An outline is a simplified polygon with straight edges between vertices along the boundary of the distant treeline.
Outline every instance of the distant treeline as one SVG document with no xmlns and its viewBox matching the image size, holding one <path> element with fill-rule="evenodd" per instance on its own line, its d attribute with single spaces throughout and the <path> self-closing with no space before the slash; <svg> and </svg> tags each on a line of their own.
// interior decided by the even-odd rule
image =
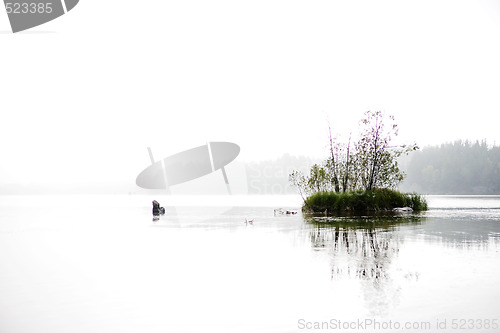
<svg viewBox="0 0 500 333">
<path fill-rule="evenodd" d="M 432 194 L 500 194 L 500 146 L 489 146 L 486 141 L 479 142 L 461 141 L 462 140 L 437 146 L 424 148 L 411 154 L 401 163 L 408 177 L 400 187 L 402 191 Z"/>
</svg>

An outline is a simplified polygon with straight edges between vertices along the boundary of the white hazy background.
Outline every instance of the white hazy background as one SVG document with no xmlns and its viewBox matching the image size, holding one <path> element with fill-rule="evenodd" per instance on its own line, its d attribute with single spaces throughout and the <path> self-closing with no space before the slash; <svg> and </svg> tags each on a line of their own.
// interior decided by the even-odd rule
<svg viewBox="0 0 500 333">
<path fill-rule="evenodd" d="M 358 121 L 365 110 L 382 110 L 395 116 L 400 128 L 399 140 L 424 146 L 459 139 L 487 139 L 490 144 L 499 143 L 500 95 L 500 1 L 211 1 L 178 1 L 82 0 L 73 10 L 56 20 L 22 33 L 11 34 L 6 12 L 0 9 L 0 184 L 73 184 L 117 182 L 134 182 L 138 173 L 150 163 L 146 147 L 151 146 L 157 159 L 211 141 L 230 141 L 241 145 L 240 161 L 274 158 L 284 154 L 323 156 L 326 152 L 328 118 L 334 131 L 344 138 L 357 129 Z"/>
</svg>

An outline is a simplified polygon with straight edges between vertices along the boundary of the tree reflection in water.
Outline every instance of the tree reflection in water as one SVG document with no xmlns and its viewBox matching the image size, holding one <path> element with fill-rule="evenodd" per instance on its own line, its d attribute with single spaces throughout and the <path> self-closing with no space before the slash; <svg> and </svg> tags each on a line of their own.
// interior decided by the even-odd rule
<svg viewBox="0 0 500 333">
<path fill-rule="evenodd" d="M 404 240 L 404 233 L 400 231 L 401 227 L 409 227 L 421 224 L 423 218 L 417 215 L 388 215 L 384 216 L 356 217 L 306 217 L 306 222 L 312 227 L 309 231 L 309 236 L 313 249 L 327 254 L 331 262 L 331 280 L 348 279 L 360 281 L 365 300 L 370 304 L 369 308 L 373 309 L 378 314 L 385 312 L 390 305 L 397 301 L 400 286 L 396 283 L 391 275 L 391 263 L 397 255 Z M 401 272 L 405 279 L 418 280 L 418 272 Z"/>
</svg>

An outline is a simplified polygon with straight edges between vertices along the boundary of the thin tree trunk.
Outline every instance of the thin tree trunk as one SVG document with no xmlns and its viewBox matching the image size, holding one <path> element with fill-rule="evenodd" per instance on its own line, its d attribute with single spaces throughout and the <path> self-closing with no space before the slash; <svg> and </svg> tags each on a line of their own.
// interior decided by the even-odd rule
<svg viewBox="0 0 500 333">
<path fill-rule="evenodd" d="M 374 154 L 372 168 L 370 175 L 368 186 L 368 190 L 372 190 L 373 189 L 375 174 L 375 170 L 377 166 L 378 150 L 378 145 L 377 147 L 379 136 L 379 130 L 380 130 L 378 122 L 379 120 L 377 115 L 376 122 L 376 127 L 374 143 Z"/>
<path fill-rule="evenodd" d="M 350 135 L 347 148 L 346 164 L 345 177 L 344 175 L 343 186 L 343 192 L 345 193 L 348 189 L 348 184 L 349 166 L 349 159 L 350 155 L 349 154 L 351 138 L 351 133 Z"/>
<path fill-rule="evenodd" d="M 329 130 L 330 147 L 332 162 L 333 180 L 335 191 L 336 192 L 340 192 L 339 180 L 338 179 L 336 171 L 335 158 L 334 154 L 333 141 L 330 124 L 328 124 Z"/>
</svg>

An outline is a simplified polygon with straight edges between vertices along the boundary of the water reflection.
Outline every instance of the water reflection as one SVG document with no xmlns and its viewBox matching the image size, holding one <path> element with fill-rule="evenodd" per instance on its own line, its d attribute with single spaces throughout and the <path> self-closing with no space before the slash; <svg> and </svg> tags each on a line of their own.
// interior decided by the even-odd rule
<svg viewBox="0 0 500 333">
<path fill-rule="evenodd" d="M 444 245 L 459 248 L 482 248 L 487 247 L 491 244 L 500 242 L 500 209 L 471 209 L 463 210 L 457 209 L 453 210 L 445 209 L 437 209 L 426 213 L 429 221 L 420 232 L 426 241 L 435 243 L 439 242 Z"/>
<path fill-rule="evenodd" d="M 401 229 L 415 229 L 424 222 L 425 217 L 418 215 L 391 215 L 393 216 L 353 217 L 305 217 L 305 221 L 310 227 L 308 235 L 313 250 L 327 255 L 330 262 L 332 281 L 348 280 L 353 281 L 357 280 L 368 309 L 373 309 L 372 314 L 377 315 L 386 313 L 397 302 L 400 297 L 401 284 L 414 282 L 418 280 L 419 272 L 410 270 L 402 271 L 395 269 L 392 264 L 404 242 L 405 233 Z"/>
<path fill-rule="evenodd" d="M 388 268 L 393 258 L 398 252 L 403 241 L 401 233 L 393 232 L 400 226 L 417 225 L 422 223 L 423 217 L 413 215 L 409 216 L 388 216 L 366 217 L 312 217 L 306 218 L 306 222 L 314 227 L 310 229 L 309 236 L 313 249 L 318 250 L 326 250 L 332 261 L 332 279 L 343 275 L 372 281 L 377 284 L 380 279 L 385 279 L 389 278 Z"/>
</svg>

